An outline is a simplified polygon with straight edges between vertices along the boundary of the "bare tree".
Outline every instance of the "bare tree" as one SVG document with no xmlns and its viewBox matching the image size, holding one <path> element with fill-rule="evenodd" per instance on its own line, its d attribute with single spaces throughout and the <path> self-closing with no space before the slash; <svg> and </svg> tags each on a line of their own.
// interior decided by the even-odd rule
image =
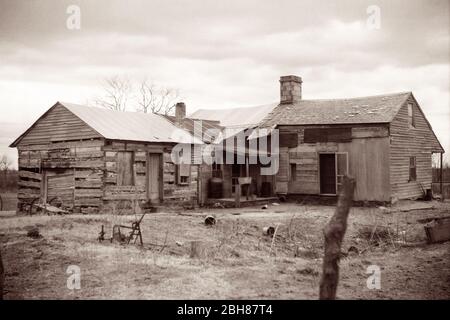
<svg viewBox="0 0 450 320">
<path fill-rule="evenodd" d="M 126 111 L 128 102 L 131 96 L 132 91 L 132 87 L 131 83 L 128 78 L 117 76 L 117 75 L 112 77 L 105 80 L 103 86 L 104 92 L 104 96 L 94 99 L 95 103 L 100 106 L 106 108 L 113 110 L 122 111 Z"/>
<path fill-rule="evenodd" d="M 12 163 L 10 159 L 6 156 L 8 155 L 2 155 L 0 159 L 0 171 L 5 172 L 9 169 Z"/>
<path fill-rule="evenodd" d="M 137 110 L 146 113 L 159 113 L 170 114 L 174 108 L 176 103 L 180 96 L 178 89 L 159 87 L 153 83 L 145 79 L 140 83 L 139 89 L 138 100 L 138 105 L 139 105 Z"/>
</svg>

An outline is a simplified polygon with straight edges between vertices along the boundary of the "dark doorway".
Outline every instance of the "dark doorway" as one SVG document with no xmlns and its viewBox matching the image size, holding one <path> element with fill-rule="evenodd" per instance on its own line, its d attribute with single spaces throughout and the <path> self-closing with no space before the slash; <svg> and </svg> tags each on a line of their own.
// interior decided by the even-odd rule
<svg viewBox="0 0 450 320">
<path fill-rule="evenodd" d="M 335 154 L 320 154 L 320 194 L 336 194 L 336 173 L 335 158 Z"/>
</svg>

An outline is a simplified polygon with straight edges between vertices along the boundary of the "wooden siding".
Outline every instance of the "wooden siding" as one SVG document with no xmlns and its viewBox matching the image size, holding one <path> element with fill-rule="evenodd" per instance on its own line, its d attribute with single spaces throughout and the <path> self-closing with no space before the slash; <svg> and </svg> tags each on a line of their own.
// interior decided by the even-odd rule
<svg viewBox="0 0 450 320">
<path fill-rule="evenodd" d="M 86 139 L 95 138 L 100 138 L 101 136 L 80 119 L 63 106 L 61 105 L 57 105 L 52 108 L 30 128 L 20 141 L 18 145 L 43 144 L 58 141 L 65 141 Z"/>
<path fill-rule="evenodd" d="M 355 200 L 368 201 L 390 201 L 389 166 L 389 133 L 387 125 L 378 124 L 376 125 L 366 125 L 344 126 L 351 129 L 352 137 L 351 142 L 328 142 L 304 143 L 304 128 L 311 128 L 311 126 L 289 126 L 281 127 L 280 131 L 292 133 L 297 131 L 298 137 L 298 146 L 294 148 L 280 148 L 280 170 L 276 177 L 276 193 L 307 194 L 315 195 L 320 194 L 319 169 L 319 153 L 326 153 L 344 152 L 348 153 L 349 174 L 355 177 L 357 183 L 355 191 Z M 295 163 L 296 173 L 291 172 L 290 163 Z M 295 180 L 290 176 L 296 174 Z M 325 126 L 318 126 L 324 129 Z"/>
<path fill-rule="evenodd" d="M 188 185 L 181 185 L 176 182 L 176 167 L 171 158 L 172 145 L 168 144 L 143 143 L 139 143 L 119 141 L 111 141 L 104 146 L 105 154 L 105 190 L 103 198 L 105 207 L 118 213 L 128 213 L 134 211 L 135 201 L 144 201 L 148 199 L 147 190 L 148 186 L 147 179 L 147 163 L 148 159 L 147 154 L 149 153 L 162 155 L 162 179 L 163 183 L 160 197 L 160 201 L 171 203 L 197 200 L 197 194 L 198 166 L 194 165 L 191 166 L 191 174 Z M 125 151 L 134 151 L 134 161 L 133 165 L 135 182 L 134 186 L 118 186 L 118 168 L 117 164 L 118 158 L 118 153 Z"/>
<path fill-rule="evenodd" d="M 443 151 L 424 115 L 414 98 L 411 96 L 402 107 L 390 126 L 390 133 L 391 137 L 390 144 L 390 181 L 393 197 L 398 199 L 415 198 L 421 196 L 423 193 L 422 189 L 430 189 L 432 180 L 432 169 L 431 156 L 432 152 L 438 152 Z M 409 181 L 409 157 L 416 156 L 417 177 L 416 181 Z M 408 124 L 408 103 L 413 103 L 413 112 L 415 120 L 415 128 L 410 128 Z"/>
<path fill-rule="evenodd" d="M 389 137 L 375 138 L 353 139 L 351 143 L 340 143 L 338 146 L 338 152 L 348 152 L 349 173 L 356 181 L 354 200 L 361 201 L 390 201 L 389 164 Z"/>
</svg>

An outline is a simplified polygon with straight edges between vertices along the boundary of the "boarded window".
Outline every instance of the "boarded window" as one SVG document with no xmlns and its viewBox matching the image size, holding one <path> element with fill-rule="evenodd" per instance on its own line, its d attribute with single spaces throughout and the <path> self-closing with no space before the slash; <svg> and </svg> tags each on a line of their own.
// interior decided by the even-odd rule
<svg viewBox="0 0 450 320">
<path fill-rule="evenodd" d="M 134 186 L 134 152 L 117 152 L 117 186 Z"/>
<path fill-rule="evenodd" d="M 190 169 L 190 164 L 180 164 L 178 165 L 177 166 L 177 183 L 180 185 L 187 185 L 189 182 L 191 167 Z"/>
<path fill-rule="evenodd" d="M 415 127 L 414 110 L 413 105 L 412 103 L 408 103 L 408 124 L 410 128 Z"/>
<path fill-rule="evenodd" d="M 297 165 L 295 163 L 291 163 L 290 166 L 290 181 L 296 181 L 297 175 Z"/>
<path fill-rule="evenodd" d="M 279 140 L 279 146 L 282 147 L 287 147 L 291 148 L 299 146 L 298 145 L 298 134 L 296 133 L 280 133 Z"/>
<path fill-rule="evenodd" d="M 304 130 L 304 143 L 331 142 L 346 142 L 351 141 L 352 132 L 351 134 L 351 128 L 310 128 Z"/>
<path fill-rule="evenodd" d="M 416 181 L 416 157 L 410 157 L 409 160 L 409 181 Z"/>
</svg>

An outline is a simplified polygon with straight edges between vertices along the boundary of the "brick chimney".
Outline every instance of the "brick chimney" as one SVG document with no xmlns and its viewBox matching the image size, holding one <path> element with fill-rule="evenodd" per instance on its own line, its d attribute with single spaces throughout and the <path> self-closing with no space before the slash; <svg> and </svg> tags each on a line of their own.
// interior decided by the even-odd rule
<svg viewBox="0 0 450 320">
<path fill-rule="evenodd" d="M 182 120 L 186 117 L 186 108 L 185 103 L 181 102 L 177 102 L 175 108 L 175 120 L 177 124 L 181 124 Z"/>
<path fill-rule="evenodd" d="M 297 76 L 291 75 L 287 76 L 280 76 L 280 104 L 289 104 L 299 102 L 302 98 L 302 78 Z"/>
</svg>

